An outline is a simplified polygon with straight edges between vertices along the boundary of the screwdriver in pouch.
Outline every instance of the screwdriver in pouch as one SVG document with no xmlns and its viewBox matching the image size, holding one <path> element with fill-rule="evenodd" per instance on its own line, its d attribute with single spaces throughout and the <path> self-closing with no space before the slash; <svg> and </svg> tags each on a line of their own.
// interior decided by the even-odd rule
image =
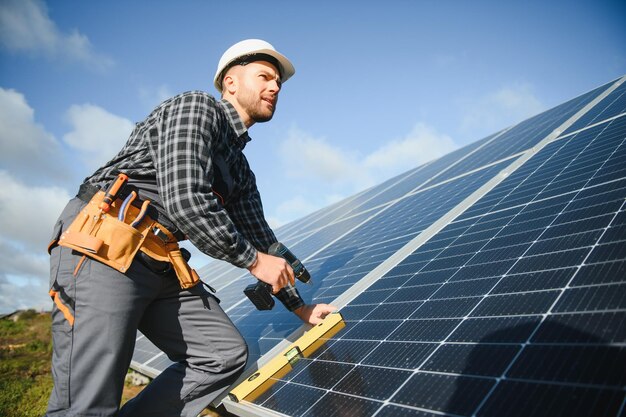
<svg viewBox="0 0 626 417">
<path fill-rule="evenodd" d="M 122 187 L 128 180 L 128 176 L 122 173 L 120 173 L 114 182 L 110 186 L 105 193 L 105 195 L 102 202 L 100 203 L 99 208 L 102 212 L 107 213 L 110 209 L 111 204 L 116 198 Z"/>
</svg>

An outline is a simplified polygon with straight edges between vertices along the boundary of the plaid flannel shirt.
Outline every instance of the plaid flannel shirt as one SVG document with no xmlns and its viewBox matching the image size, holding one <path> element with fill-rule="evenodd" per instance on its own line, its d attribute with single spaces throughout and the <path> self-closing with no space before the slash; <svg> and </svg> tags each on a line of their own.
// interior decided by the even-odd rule
<svg viewBox="0 0 626 417">
<path fill-rule="evenodd" d="M 265 219 L 254 175 L 242 151 L 250 139 L 246 128 L 234 107 L 226 100 L 218 101 L 207 93 L 196 91 L 181 94 L 162 103 L 143 121 L 137 124 L 124 147 L 114 158 L 85 180 L 90 183 L 100 184 L 112 181 L 120 171 L 139 183 L 155 182 L 159 201 L 153 201 L 160 213 L 188 237 L 192 244 L 205 254 L 243 268 L 251 266 L 256 258 L 258 250 L 265 252 L 277 239 Z M 291 284 L 275 296 L 291 311 L 305 304 L 296 289 Z M 223 186 L 219 193 L 215 188 L 218 182 Z"/>
</svg>

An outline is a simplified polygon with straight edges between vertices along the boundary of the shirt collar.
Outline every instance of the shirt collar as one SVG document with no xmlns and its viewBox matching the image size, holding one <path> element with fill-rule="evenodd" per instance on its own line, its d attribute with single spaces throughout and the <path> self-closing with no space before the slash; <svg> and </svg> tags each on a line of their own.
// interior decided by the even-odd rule
<svg viewBox="0 0 626 417">
<path fill-rule="evenodd" d="M 232 104 L 228 101 L 222 98 L 218 103 L 224 111 L 227 117 L 229 122 L 235 133 L 235 134 L 231 140 L 242 150 L 251 139 L 248 133 L 248 131 L 240 116 Z"/>
</svg>

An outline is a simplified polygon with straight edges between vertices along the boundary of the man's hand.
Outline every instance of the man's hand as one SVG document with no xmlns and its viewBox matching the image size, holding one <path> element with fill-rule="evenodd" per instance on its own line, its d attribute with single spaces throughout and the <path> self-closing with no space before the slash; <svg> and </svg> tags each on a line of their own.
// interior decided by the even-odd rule
<svg viewBox="0 0 626 417">
<path fill-rule="evenodd" d="M 257 258 L 254 264 L 248 268 L 251 274 L 261 281 L 271 285 L 273 294 L 276 294 L 290 282 L 293 286 L 295 283 L 295 278 L 293 270 L 287 261 L 282 258 L 258 252 L 257 254 Z"/>
<path fill-rule="evenodd" d="M 338 309 L 332 305 L 324 304 L 316 304 L 314 305 L 305 305 L 293 311 L 300 319 L 307 323 L 314 325 L 321 323 L 324 318 L 329 314 Z"/>
</svg>

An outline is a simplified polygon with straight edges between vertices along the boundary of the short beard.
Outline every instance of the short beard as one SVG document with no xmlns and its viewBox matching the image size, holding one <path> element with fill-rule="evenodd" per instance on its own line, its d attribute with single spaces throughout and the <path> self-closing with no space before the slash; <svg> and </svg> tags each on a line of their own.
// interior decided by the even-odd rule
<svg viewBox="0 0 626 417">
<path fill-rule="evenodd" d="M 270 121 L 273 118 L 274 112 L 268 115 L 258 114 L 255 112 L 251 114 L 250 115 L 251 119 L 255 121 L 257 123 L 261 123 Z"/>
<path fill-rule="evenodd" d="M 272 119 L 276 109 L 276 100 L 275 102 L 273 110 L 268 113 L 264 111 L 263 112 L 264 102 L 259 96 L 249 89 L 243 88 L 238 98 L 239 103 L 251 119 L 256 123 L 261 123 L 266 122 Z"/>
</svg>

